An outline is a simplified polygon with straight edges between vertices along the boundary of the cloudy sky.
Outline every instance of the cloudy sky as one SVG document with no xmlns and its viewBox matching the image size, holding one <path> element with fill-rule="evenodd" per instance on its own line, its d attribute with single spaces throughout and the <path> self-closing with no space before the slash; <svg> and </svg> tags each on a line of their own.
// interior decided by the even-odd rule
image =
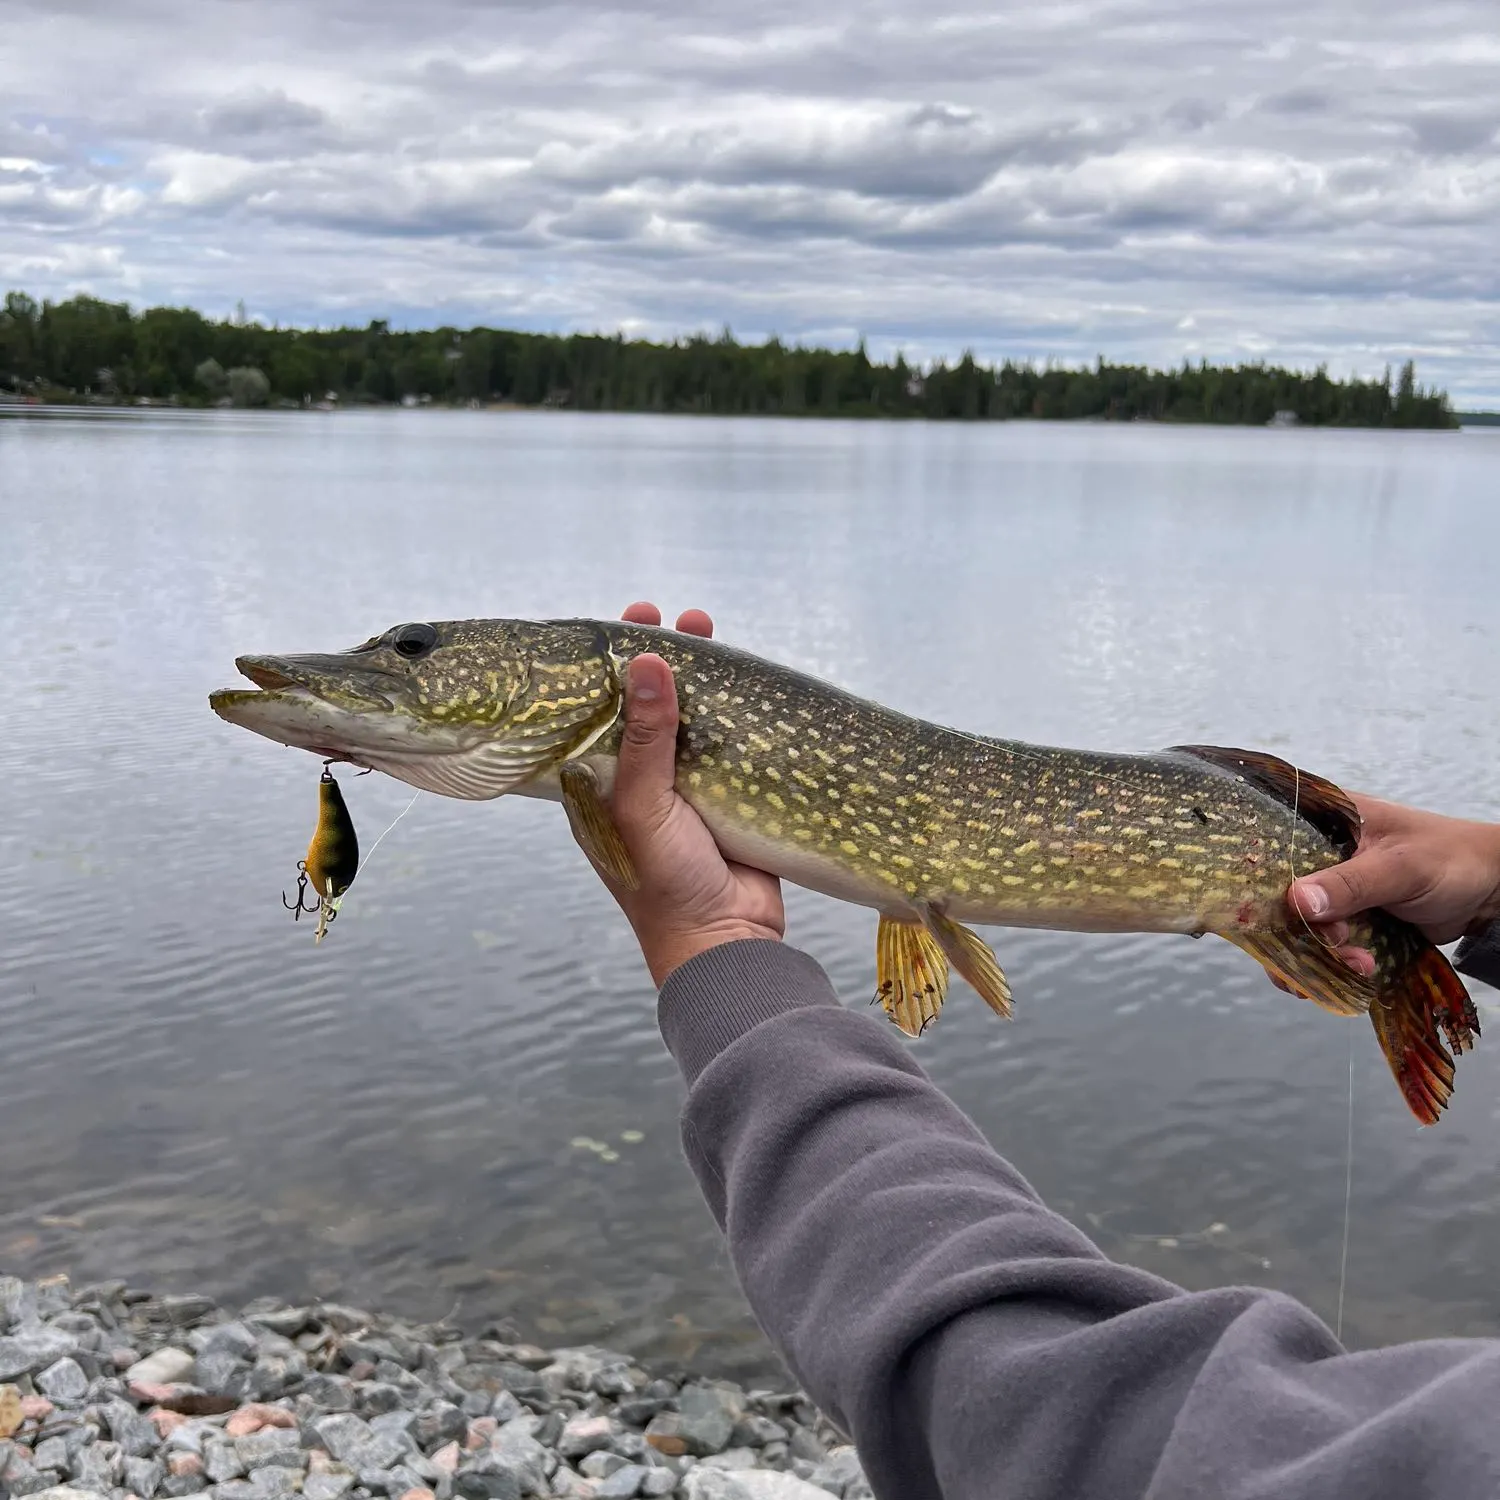
<svg viewBox="0 0 1500 1500">
<path fill-rule="evenodd" d="M 452 322 L 667 335 L 709 328 L 847 344 L 863 334 L 874 352 L 1148 360 L 1269 358 L 1372 374 L 1406 356 L 1461 401 L 1500 405 L 1500 4 L 1495 0 L 1048 0 L 819 0 L 646 0 L 569 4 L 445 0 L 0 0 L 0 286 L 182 304 L 292 321 Z"/>
</svg>

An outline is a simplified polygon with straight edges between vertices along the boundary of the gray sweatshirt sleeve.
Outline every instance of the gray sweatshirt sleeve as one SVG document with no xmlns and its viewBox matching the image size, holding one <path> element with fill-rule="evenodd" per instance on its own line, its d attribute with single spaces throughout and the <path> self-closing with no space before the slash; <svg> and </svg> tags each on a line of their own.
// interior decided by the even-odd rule
<svg viewBox="0 0 1500 1500">
<path fill-rule="evenodd" d="M 686 963 L 663 985 L 658 1012 L 663 1034 L 689 1083 L 683 1142 L 756 1318 L 808 1393 L 856 1442 L 879 1500 L 1418 1500 L 1500 1496 L 1500 1341 L 1447 1339 L 1347 1354 L 1309 1310 L 1279 1293 L 1240 1287 L 1195 1294 L 1112 1261 L 1053 1212 L 916 1065 L 885 1024 L 841 1007 L 823 971 L 803 953 L 769 941 L 724 944 Z"/>
</svg>

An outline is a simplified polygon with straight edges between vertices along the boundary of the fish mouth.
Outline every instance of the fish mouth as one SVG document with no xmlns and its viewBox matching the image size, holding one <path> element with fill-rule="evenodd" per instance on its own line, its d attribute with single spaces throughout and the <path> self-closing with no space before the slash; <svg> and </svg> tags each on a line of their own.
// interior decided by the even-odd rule
<svg viewBox="0 0 1500 1500">
<path fill-rule="evenodd" d="M 382 692 L 377 674 L 364 667 L 354 673 L 345 657 L 248 655 L 236 658 L 236 669 L 255 686 L 218 689 L 210 694 L 210 708 L 224 720 L 284 744 L 307 750 L 328 759 L 364 763 L 360 754 L 363 740 L 379 741 L 401 731 L 394 713 L 397 682 L 391 682 L 391 692 Z"/>
</svg>

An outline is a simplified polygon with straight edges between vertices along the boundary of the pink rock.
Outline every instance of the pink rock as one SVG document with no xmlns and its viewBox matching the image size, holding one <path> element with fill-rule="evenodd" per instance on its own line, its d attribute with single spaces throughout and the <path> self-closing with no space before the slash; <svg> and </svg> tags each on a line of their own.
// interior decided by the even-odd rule
<svg viewBox="0 0 1500 1500">
<path fill-rule="evenodd" d="M 28 1395 L 20 1398 L 20 1410 L 23 1417 L 39 1423 L 45 1421 L 54 1411 L 53 1403 L 44 1397 L 37 1395 Z"/>
<path fill-rule="evenodd" d="M 140 1356 L 136 1350 L 126 1347 L 114 1349 L 110 1353 L 110 1358 L 118 1370 L 126 1370 L 139 1361 Z"/>
<path fill-rule="evenodd" d="M 454 1474 L 461 1460 L 462 1453 L 458 1444 L 455 1440 L 444 1445 L 430 1455 L 430 1462 L 441 1471 L 450 1475 Z"/>
<path fill-rule="evenodd" d="M 199 1455 L 187 1452 L 173 1454 L 168 1461 L 169 1472 L 174 1476 L 183 1477 L 203 1474 L 204 1466 L 203 1460 Z"/>
<path fill-rule="evenodd" d="M 377 1371 L 374 1364 L 368 1361 L 360 1361 L 351 1366 L 348 1372 L 348 1378 L 352 1381 L 361 1382 L 371 1380 Z"/>
<path fill-rule="evenodd" d="M 470 1452 L 488 1446 L 498 1428 L 498 1420 L 492 1417 L 481 1417 L 470 1422 L 467 1431 L 465 1446 Z"/>
<path fill-rule="evenodd" d="M 156 1428 L 160 1437 L 164 1439 L 176 1428 L 190 1419 L 182 1414 L 159 1407 L 154 1407 L 145 1414 Z"/>
<path fill-rule="evenodd" d="M 129 1391 L 138 1401 L 155 1404 L 174 1399 L 180 1388 L 172 1384 L 161 1384 L 136 1381 L 129 1384 Z"/>
<path fill-rule="evenodd" d="M 231 1414 L 226 1423 L 226 1433 L 231 1437 L 247 1435 L 267 1427 L 292 1428 L 296 1426 L 296 1419 L 293 1413 L 284 1408 L 263 1403 L 248 1403 Z"/>
<path fill-rule="evenodd" d="M 400 1500 L 436 1500 L 434 1493 L 429 1489 L 421 1487 L 415 1487 L 401 1494 Z"/>
</svg>

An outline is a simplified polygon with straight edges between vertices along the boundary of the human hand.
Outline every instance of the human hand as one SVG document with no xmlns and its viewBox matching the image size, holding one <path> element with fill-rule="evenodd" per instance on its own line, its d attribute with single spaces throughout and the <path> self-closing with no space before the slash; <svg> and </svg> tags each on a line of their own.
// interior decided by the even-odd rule
<svg viewBox="0 0 1500 1500">
<path fill-rule="evenodd" d="M 741 938 L 781 939 L 785 920 L 779 879 L 757 869 L 726 860 L 697 812 L 674 790 L 678 703 L 673 671 L 661 657 L 649 653 L 630 660 L 626 675 L 626 721 L 611 800 L 613 817 L 639 878 L 638 889 L 627 891 L 599 872 L 634 929 L 653 979 L 659 987 L 674 969 L 706 949 Z M 695 609 L 678 617 L 677 630 L 706 637 L 712 636 L 712 620 Z M 639 602 L 628 607 L 621 617 L 636 624 L 659 625 L 662 617 L 654 604 Z"/>
<path fill-rule="evenodd" d="M 1289 890 L 1288 903 L 1334 945 L 1345 962 L 1365 976 L 1373 974 L 1374 960 L 1367 950 L 1349 945 L 1349 917 L 1377 906 L 1418 926 L 1433 942 L 1447 943 L 1500 915 L 1500 826 L 1451 818 L 1357 794 L 1353 797 L 1364 821 L 1356 854 L 1346 861 L 1295 881 Z"/>
</svg>

